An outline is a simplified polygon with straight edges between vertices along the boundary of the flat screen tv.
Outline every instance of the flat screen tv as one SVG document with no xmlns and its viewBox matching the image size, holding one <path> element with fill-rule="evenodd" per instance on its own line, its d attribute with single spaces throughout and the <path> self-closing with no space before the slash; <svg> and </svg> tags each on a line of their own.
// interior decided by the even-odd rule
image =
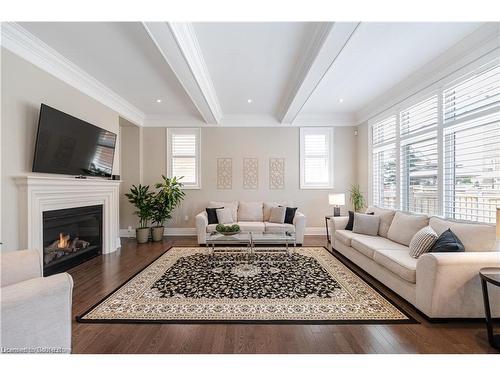
<svg viewBox="0 0 500 375">
<path fill-rule="evenodd" d="M 116 138 L 116 134 L 103 129 L 44 104 L 41 104 L 33 167 L 33 172 L 50 173 L 69 175 L 110 177 L 112 172 Z"/>
</svg>

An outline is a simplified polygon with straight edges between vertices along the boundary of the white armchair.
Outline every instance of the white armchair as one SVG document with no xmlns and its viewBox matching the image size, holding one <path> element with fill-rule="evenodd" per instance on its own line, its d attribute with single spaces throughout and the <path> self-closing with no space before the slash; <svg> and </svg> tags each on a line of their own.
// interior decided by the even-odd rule
<svg viewBox="0 0 500 375">
<path fill-rule="evenodd" d="M 1 340 L 0 344 L 2 352 L 47 353 L 71 353 L 72 299 L 73 280 L 70 275 L 66 273 L 57 274 L 49 277 L 42 277 L 42 265 L 39 252 L 35 250 L 21 250 L 1 253 L 1 284 Z"/>
</svg>

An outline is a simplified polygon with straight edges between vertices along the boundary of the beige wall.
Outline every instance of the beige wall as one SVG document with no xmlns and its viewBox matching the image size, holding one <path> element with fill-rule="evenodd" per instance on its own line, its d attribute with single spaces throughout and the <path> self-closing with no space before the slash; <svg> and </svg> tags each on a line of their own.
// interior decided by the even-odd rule
<svg viewBox="0 0 500 375">
<path fill-rule="evenodd" d="M 24 247 L 27 239 L 19 238 L 18 221 L 18 208 L 17 187 L 14 182 L 13 177 L 25 175 L 31 171 L 40 104 L 44 103 L 115 133 L 119 134 L 118 114 L 107 107 L 40 69 L 28 62 L 6 50 L 2 48 L 1 63 L 1 129 L 2 133 L 1 144 L 2 181 L 1 200 L 2 250 L 14 250 Z M 119 141 L 115 155 L 114 172 L 119 174 L 120 167 L 119 158 Z"/>
<path fill-rule="evenodd" d="M 120 186 L 120 221 L 121 227 L 126 228 L 129 226 L 135 228 L 138 224 L 137 216 L 133 215 L 134 209 L 132 205 L 128 203 L 128 199 L 123 195 L 130 190 L 130 186 L 139 184 L 140 180 L 140 152 L 141 132 L 139 127 L 120 117 L 119 121 L 120 127 L 120 149 L 127 151 L 120 153 L 121 177 L 122 183 Z"/>
<path fill-rule="evenodd" d="M 166 226 L 192 229 L 195 225 L 194 216 L 205 208 L 209 200 L 285 201 L 298 206 L 300 210 L 307 214 L 307 227 L 324 227 L 324 215 L 332 213 L 332 208 L 328 204 L 328 190 L 299 190 L 299 128 L 204 128 L 201 132 L 201 156 L 202 190 L 187 190 L 187 196 L 181 207 L 176 211 L 173 220 Z M 335 173 L 335 192 L 346 192 L 356 179 L 356 138 L 354 134 L 355 127 L 334 127 Z M 166 173 L 166 128 L 143 128 L 143 182 L 150 185 L 159 180 L 161 175 Z M 246 190 L 242 188 L 242 157 L 257 157 L 259 161 L 259 188 L 255 190 Z M 269 190 L 268 165 L 270 157 L 285 157 L 285 190 Z M 233 157 L 233 188 L 229 190 L 218 190 L 216 186 L 217 167 L 216 162 L 218 157 Z M 135 219 L 131 217 L 123 217 L 121 228 L 127 228 Z M 126 175 L 128 166 L 122 163 L 122 173 Z M 124 148 L 124 153 L 130 152 Z"/>
</svg>

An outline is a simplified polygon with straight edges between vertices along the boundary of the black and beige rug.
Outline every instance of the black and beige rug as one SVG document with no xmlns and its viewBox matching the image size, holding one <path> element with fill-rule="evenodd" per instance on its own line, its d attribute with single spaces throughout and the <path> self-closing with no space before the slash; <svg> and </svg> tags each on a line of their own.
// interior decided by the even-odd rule
<svg viewBox="0 0 500 375">
<path fill-rule="evenodd" d="M 212 256 L 206 248 L 173 247 L 88 311 L 77 318 L 78 322 L 109 323 L 229 322 L 297 322 L 334 323 L 351 322 L 386 323 L 411 322 L 411 319 L 322 247 L 300 247 L 289 254 L 282 248 L 258 248 L 255 257 L 248 257 L 244 252 L 245 248 L 218 248 Z"/>
</svg>

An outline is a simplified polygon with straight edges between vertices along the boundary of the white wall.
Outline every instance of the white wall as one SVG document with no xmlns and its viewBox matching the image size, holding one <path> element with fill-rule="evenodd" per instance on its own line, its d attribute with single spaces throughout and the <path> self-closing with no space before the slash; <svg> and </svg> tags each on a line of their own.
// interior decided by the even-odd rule
<svg viewBox="0 0 500 375">
<path fill-rule="evenodd" d="M 202 190 L 186 190 L 187 194 L 186 199 L 167 226 L 179 228 L 191 228 L 195 226 L 194 216 L 205 208 L 209 200 L 276 201 L 285 201 L 295 204 L 307 217 L 307 227 L 324 227 L 324 215 L 332 213 L 332 207 L 328 205 L 328 194 L 331 190 L 299 190 L 299 128 L 282 127 L 284 128 L 201 128 L 201 156 Z M 334 165 L 335 192 L 346 192 L 356 180 L 356 139 L 354 135 L 355 127 L 334 127 Z M 143 128 L 143 183 L 151 185 L 160 180 L 161 174 L 166 174 L 166 128 Z M 269 190 L 268 167 L 269 157 L 285 157 L 285 190 Z M 255 190 L 243 190 L 242 162 L 244 157 L 257 157 L 259 161 L 259 188 Z M 217 160 L 220 156 L 233 158 L 233 188 L 229 190 L 217 190 Z M 136 219 L 132 216 L 122 215 L 121 229 L 125 229 L 130 225 L 135 225 Z M 123 174 L 127 174 L 128 165 L 123 164 Z M 126 212 L 124 206 L 121 211 Z M 124 153 L 130 152 L 124 149 Z"/>
<path fill-rule="evenodd" d="M 112 110 L 12 53 L 2 48 L 1 53 L 1 125 L 2 129 L 1 146 L 1 185 L 1 217 L 3 250 L 15 250 L 25 247 L 26 239 L 20 237 L 18 227 L 18 202 L 17 187 L 14 182 L 13 178 L 31 173 L 34 149 L 40 104 L 45 103 L 67 113 L 118 134 L 119 132 L 118 114 Z M 114 165 L 114 173 L 119 174 L 120 167 L 119 158 L 119 141 L 118 139 Z"/>
</svg>

